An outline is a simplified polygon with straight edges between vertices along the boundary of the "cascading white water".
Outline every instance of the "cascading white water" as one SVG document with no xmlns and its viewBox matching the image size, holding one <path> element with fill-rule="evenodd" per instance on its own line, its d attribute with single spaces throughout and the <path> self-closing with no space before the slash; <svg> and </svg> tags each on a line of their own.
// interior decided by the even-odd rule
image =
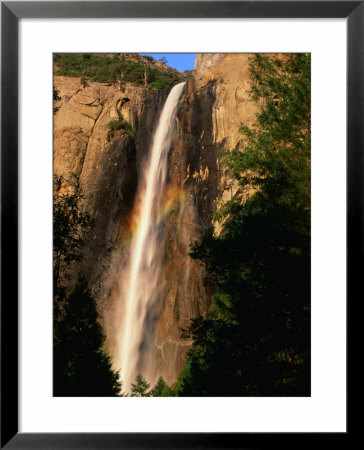
<svg viewBox="0 0 364 450">
<path fill-rule="evenodd" d="M 168 154 L 171 144 L 178 103 L 185 82 L 172 87 L 158 122 L 150 152 L 149 159 L 145 167 L 141 185 L 138 190 L 136 208 L 136 228 L 132 238 L 129 262 L 125 272 L 126 280 L 124 295 L 125 301 L 123 327 L 119 345 L 119 360 L 121 368 L 121 378 L 123 382 L 123 389 L 127 391 L 141 368 L 143 353 L 153 339 L 153 312 L 159 298 L 163 252 L 161 245 L 161 237 L 163 217 L 162 208 L 165 192 Z M 142 375 L 148 377 L 147 372 Z"/>
</svg>

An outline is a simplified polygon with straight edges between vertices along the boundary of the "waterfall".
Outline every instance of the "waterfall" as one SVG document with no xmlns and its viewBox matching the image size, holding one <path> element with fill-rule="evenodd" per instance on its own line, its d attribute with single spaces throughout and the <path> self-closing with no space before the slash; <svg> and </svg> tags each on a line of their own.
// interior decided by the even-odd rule
<svg viewBox="0 0 364 450">
<path fill-rule="evenodd" d="M 178 102 L 185 83 L 180 83 L 172 88 L 165 103 L 156 128 L 148 160 L 138 190 L 135 212 L 135 229 L 131 243 L 129 260 L 124 275 L 124 310 L 123 325 L 119 343 L 118 358 L 121 369 L 121 378 L 123 382 L 123 388 L 126 392 L 139 372 L 150 380 L 154 382 L 154 376 L 147 362 L 147 354 L 154 342 L 154 333 L 155 313 L 160 296 L 163 252 L 161 247 L 163 228 L 163 204 L 165 195 L 168 153 L 171 145 Z"/>
</svg>

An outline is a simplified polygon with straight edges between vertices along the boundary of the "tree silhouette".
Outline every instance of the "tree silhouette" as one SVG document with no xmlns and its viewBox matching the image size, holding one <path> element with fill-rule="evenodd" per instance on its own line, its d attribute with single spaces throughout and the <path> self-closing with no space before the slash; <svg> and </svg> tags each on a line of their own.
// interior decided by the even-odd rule
<svg viewBox="0 0 364 450">
<path fill-rule="evenodd" d="M 151 397 L 166 397 L 173 396 L 173 392 L 166 382 L 165 381 L 162 376 L 160 376 L 157 381 L 156 385 L 154 387 L 150 392 Z"/>
<path fill-rule="evenodd" d="M 78 188 L 73 194 L 58 194 L 63 178 L 54 177 L 54 186 L 53 231 L 54 273 L 54 329 L 53 388 L 55 396 L 103 396 L 120 395 L 121 385 L 118 380 L 118 374 L 111 369 L 111 361 L 105 349 L 105 337 L 101 326 L 99 322 L 96 303 L 91 294 L 85 278 L 80 274 L 74 291 L 68 296 L 69 287 L 72 283 L 71 272 L 72 263 L 79 261 L 82 256 L 82 250 L 86 244 L 93 222 L 89 215 L 80 210 L 79 201 L 82 196 Z"/>
<path fill-rule="evenodd" d="M 80 261 L 82 254 L 82 250 L 86 244 L 91 230 L 93 226 L 93 220 L 87 212 L 82 212 L 80 208 L 80 200 L 83 196 L 78 186 L 72 194 L 58 194 L 63 180 L 62 177 L 54 176 L 53 183 L 53 264 L 54 304 L 59 307 L 59 303 L 63 302 L 67 293 L 66 284 L 70 277 L 69 272 L 72 263 Z"/>
<path fill-rule="evenodd" d="M 118 380 L 118 373 L 111 369 L 111 361 L 104 347 L 105 337 L 98 319 L 96 303 L 91 294 L 86 279 L 80 274 L 75 289 L 65 303 L 63 320 L 59 321 L 54 343 L 54 396 L 115 396 L 120 394 L 121 384 Z"/>
<path fill-rule="evenodd" d="M 137 374 L 136 379 L 134 385 L 132 382 L 131 387 L 131 396 L 134 397 L 150 397 L 150 393 L 148 391 L 149 387 L 150 389 L 150 384 L 145 380 L 141 374 Z"/>
<path fill-rule="evenodd" d="M 244 150 L 223 151 L 223 159 L 241 186 L 231 201 L 223 204 L 216 216 L 224 221 L 223 232 L 217 237 L 211 229 L 192 248 L 191 255 L 204 263 L 208 275 L 206 281 L 215 288 L 210 314 L 192 321 L 191 328 L 194 342 L 177 382 L 177 394 L 187 396 L 310 396 L 310 56 L 306 54 L 289 54 L 282 56 L 256 54 L 250 63 L 251 98 L 261 106 L 256 122 L 250 127 L 242 125 L 240 130 L 244 137 Z"/>
</svg>

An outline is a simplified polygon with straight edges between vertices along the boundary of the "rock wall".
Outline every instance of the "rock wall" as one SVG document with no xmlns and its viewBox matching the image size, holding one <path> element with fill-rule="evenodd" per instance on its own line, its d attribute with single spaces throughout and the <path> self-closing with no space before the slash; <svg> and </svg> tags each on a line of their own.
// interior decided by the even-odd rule
<svg viewBox="0 0 364 450">
<path fill-rule="evenodd" d="M 191 319 L 208 311 L 211 294 L 204 285 L 204 268 L 188 256 L 190 246 L 213 221 L 212 214 L 218 202 L 230 198 L 237 187 L 219 159 L 218 150 L 220 146 L 243 149 L 244 145 L 238 129 L 241 122 L 249 124 L 254 120 L 256 108 L 248 98 L 249 81 L 248 54 L 199 54 L 196 59 L 194 75 L 185 86 L 179 106 L 173 146 L 169 156 L 168 214 L 165 242 L 160 244 L 165 254 L 164 294 L 156 330 L 156 376 L 162 375 L 168 383 L 173 384 L 192 342 L 186 331 Z M 126 84 L 124 93 L 115 85 L 92 83 L 82 86 L 79 78 L 55 77 L 54 85 L 62 99 L 55 104 L 59 108 L 54 117 L 54 173 L 64 178 L 61 190 L 70 192 L 79 183 L 84 195 L 83 206 L 96 221 L 90 243 L 85 250 L 83 262 L 76 268 L 84 271 L 97 298 L 102 319 L 108 334 L 108 344 L 111 355 L 116 349 L 118 336 L 114 332 L 117 328 L 115 321 L 122 310 L 115 302 L 120 288 L 118 276 L 124 263 L 130 237 L 131 214 L 141 166 L 147 154 L 155 124 L 168 93 Z M 123 116 L 134 128 L 134 138 L 118 130 L 111 142 L 107 142 L 108 122 Z"/>
<path fill-rule="evenodd" d="M 160 362 L 158 370 L 168 382 L 173 383 L 182 366 L 187 352 L 192 342 L 189 335 L 183 331 L 187 329 L 191 318 L 206 314 L 209 308 L 211 293 L 207 291 L 204 282 L 204 270 L 200 263 L 188 257 L 190 246 L 212 223 L 218 233 L 220 225 L 213 222 L 213 213 L 219 202 L 230 199 L 238 187 L 219 158 L 219 147 L 244 149 L 244 143 L 238 130 L 241 123 L 250 124 L 254 121 L 257 108 L 250 100 L 248 95 L 249 83 L 249 54 L 199 54 L 196 58 L 194 78 L 190 79 L 180 101 L 174 143 L 170 153 L 169 174 L 171 192 L 179 193 L 178 202 L 167 222 L 165 289 L 164 303 L 157 328 L 157 351 L 156 360 Z"/>
<path fill-rule="evenodd" d="M 85 272 L 98 299 L 103 299 L 110 286 L 110 270 L 117 270 L 115 257 L 117 253 L 122 265 L 123 255 L 122 247 L 129 229 L 130 214 L 134 203 L 138 179 L 138 168 L 147 152 L 150 139 L 160 107 L 164 102 L 167 92 L 148 91 L 143 87 L 126 84 L 122 93 L 117 85 L 88 82 L 86 86 L 81 85 L 80 78 L 54 76 L 54 87 L 61 99 L 54 104 L 58 109 L 54 117 L 54 174 L 63 179 L 61 193 L 73 192 L 78 184 L 83 195 L 82 206 L 95 220 L 95 224 L 89 245 L 86 247 L 82 264 L 74 269 Z M 122 130 L 116 130 L 111 141 L 107 141 L 108 123 L 119 118 L 125 119 L 132 125 L 134 132 L 133 138 Z"/>
</svg>

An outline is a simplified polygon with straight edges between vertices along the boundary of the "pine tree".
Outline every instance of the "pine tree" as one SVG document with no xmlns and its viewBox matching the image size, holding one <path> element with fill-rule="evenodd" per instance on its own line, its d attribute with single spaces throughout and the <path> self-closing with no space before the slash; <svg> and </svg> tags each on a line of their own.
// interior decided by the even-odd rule
<svg viewBox="0 0 364 450">
<path fill-rule="evenodd" d="M 148 397 L 150 396 L 150 392 L 148 392 L 149 387 L 150 389 L 150 384 L 145 380 L 141 374 L 137 374 L 136 379 L 134 385 L 132 382 L 131 387 L 131 396 L 134 397 Z"/>
<path fill-rule="evenodd" d="M 169 397 L 173 395 L 173 393 L 171 389 L 165 381 L 162 376 L 160 376 L 156 384 L 152 390 L 150 391 L 150 395 L 153 397 Z"/>
<path fill-rule="evenodd" d="M 80 275 L 75 289 L 65 303 L 64 308 L 64 317 L 58 324 L 58 332 L 55 337 L 54 348 L 54 396 L 115 396 L 120 394 L 121 386 L 118 373 L 112 370 L 110 358 L 105 350 L 105 337 L 101 326 L 98 320 L 97 306 L 84 277 Z"/>
<path fill-rule="evenodd" d="M 54 267 L 54 350 L 53 366 L 54 396 L 101 396 L 120 395 L 121 385 L 118 380 L 118 374 L 111 369 L 111 361 L 105 349 L 105 337 L 98 319 L 96 303 L 91 294 L 84 276 L 79 276 L 77 284 L 72 294 L 68 296 L 68 290 L 67 286 L 71 280 L 71 265 L 81 259 L 82 252 L 93 224 L 91 217 L 79 209 L 79 200 L 83 197 L 78 188 L 73 194 L 67 195 L 58 194 L 63 179 L 55 177 L 54 182 L 53 237 Z"/>
</svg>

